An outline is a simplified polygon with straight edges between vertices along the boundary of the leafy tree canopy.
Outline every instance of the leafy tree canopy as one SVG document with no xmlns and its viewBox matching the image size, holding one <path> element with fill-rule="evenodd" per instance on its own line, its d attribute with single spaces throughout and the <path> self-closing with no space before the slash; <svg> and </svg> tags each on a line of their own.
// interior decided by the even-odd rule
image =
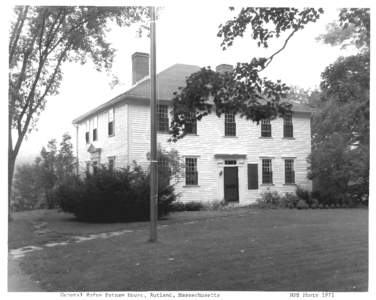
<svg viewBox="0 0 376 300">
<path fill-rule="evenodd" d="M 316 39 L 330 45 L 336 46 L 340 45 L 342 49 L 351 45 L 365 51 L 369 51 L 370 41 L 370 9 L 361 9 L 349 8 L 347 9 L 341 9 L 340 11 L 339 18 L 337 22 L 330 23 L 327 27 L 327 32 L 321 35 Z"/>
<path fill-rule="evenodd" d="M 320 100 L 315 103 L 318 109 L 312 120 L 312 154 L 310 158 L 311 164 L 309 177 L 314 180 L 316 188 L 323 194 L 332 198 L 343 198 L 350 197 L 363 202 L 368 195 L 369 161 L 369 98 L 370 76 L 369 37 L 369 9 L 341 9 L 339 16 L 339 21 L 336 25 L 336 30 L 320 36 L 321 40 L 332 45 L 339 45 L 346 46 L 350 43 L 358 49 L 358 54 L 338 58 L 334 63 L 328 66 L 322 74 L 321 91 Z"/>
<path fill-rule="evenodd" d="M 258 47 L 268 47 L 270 39 L 281 37 L 282 33 L 288 34 L 281 47 L 268 57 L 254 58 L 249 62 L 238 63 L 232 72 L 219 73 L 207 68 L 203 68 L 198 72 L 193 74 L 187 79 L 186 86 L 175 93 L 173 101 L 173 118 L 171 124 L 171 140 L 175 141 L 185 136 L 185 124 L 193 119 L 199 120 L 203 117 L 213 112 L 218 116 L 224 113 L 238 113 L 243 117 L 258 122 L 266 117 L 271 119 L 283 115 L 292 108 L 290 104 L 281 100 L 287 96 L 289 88 L 280 81 L 274 82 L 265 78 L 260 78 L 260 72 L 264 70 L 280 52 L 284 50 L 288 42 L 296 32 L 303 29 L 308 24 L 317 21 L 324 10 L 309 8 L 305 9 L 287 8 L 243 8 L 235 17 L 219 27 L 218 37 L 222 38 L 222 45 L 223 51 L 234 44 L 235 38 L 244 37 L 247 28 L 251 29 L 251 38 L 257 42 Z"/>
<path fill-rule="evenodd" d="M 120 26 L 128 26 L 136 22 L 143 24 L 149 17 L 148 7 L 106 7 L 84 6 L 14 6 L 14 19 L 11 23 L 9 37 L 9 84 L 8 163 L 9 167 L 8 176 L 8 193 L 10 198 L 15 161 L 24 138 L 29 133 L 35 128 L 40 114 L 45 108 L 47 96 L 56 95 L 63 77 L 62 66 L 65 62 L 79 62 L 83 64 L 89 59 L 94 63 L 97 70 L 110 70 L 112 65 L 115 51 L 106 40 L 106 33 L 109 29 L 109 24 L 114 22 Z"/>
</svg>

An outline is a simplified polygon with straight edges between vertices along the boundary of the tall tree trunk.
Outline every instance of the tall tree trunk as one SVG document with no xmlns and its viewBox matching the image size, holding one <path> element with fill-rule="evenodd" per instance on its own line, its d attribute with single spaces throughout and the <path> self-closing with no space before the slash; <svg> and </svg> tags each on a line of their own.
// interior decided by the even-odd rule
<svg viewBox="0 0 376 300">
<path fill-rule="evenodd" d="M 14 171 L 16 157 L 14 156 L 11 144 L 9 144 L 8 151 L 8 221 L 10 221 L 12 220 L 11 209 L 11 203 L 12 191 L 12 187 Z M 11 143 L 11 139 L 10 137 L 10 141 Z"/>
</svg>

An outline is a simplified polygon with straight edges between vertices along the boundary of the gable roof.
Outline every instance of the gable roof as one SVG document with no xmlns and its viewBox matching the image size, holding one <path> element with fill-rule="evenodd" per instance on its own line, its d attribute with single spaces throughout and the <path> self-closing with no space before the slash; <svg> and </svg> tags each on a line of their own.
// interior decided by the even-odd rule
<svg viewBox="0 0 376 300">
<path fill-rule="evenodd" d="M 178 88 L 186 86 L 186 80 L 191 74 L 200 70 L 200 66 L 181 64 L 176 64 L 157 74 L 157 99 L 169 101 L 173 98 L 173 93 L 178 91 Z M 99 106 L 93 109 L 73 120 L 73 124 L 76 124 L 82 121 L 91 115 L 99 112 L 115 104 L 128 99 L 150 99 L 150 76 L 148 76 L 135 84 L 135 85 L 125 92 Z"/>
<path fill-rule="evenodd" d="M 157 74 L 157 99 L 160 100 L 170 101 L 173 97 L 173 93 L 178 91 L 178 87 L 185 87 L 186 83 L 186 80 L 191 74 L 199 71 L 200 67 L 195 65 L 179 64 L 175 64 Z M 133 99 L 142 100 L 150 100 L 150 76 L 147 76 L 125 92 L 91 110 L 84 114 L 73 120 L 73 125 L 81 122 L 92 115 L 104 110 L 120 102 Z M 293 106 L 293 111 L 298 112 L 312 112 L 313 110 L 305 104 L 289 101 Z"/>
</svg>

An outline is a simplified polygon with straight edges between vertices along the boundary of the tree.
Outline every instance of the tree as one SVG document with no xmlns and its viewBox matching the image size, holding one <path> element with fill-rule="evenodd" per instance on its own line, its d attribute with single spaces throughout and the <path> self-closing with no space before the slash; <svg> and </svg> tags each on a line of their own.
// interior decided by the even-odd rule
<svg viewBox="0 0 376 300">
<path fill-rule="evenodd" d="M 56 169 L 57 161 L 57 150 L 56 141 L 57 140 L 53 139 L 48 142 L 47 149 L 43 146 L 40 154 L 41 156 L 40 167 L 41 165 L 41 186 L 43 187 L 44 193 L 45 202 L 50 209 L 54 206 L 54 201 L 52 195 L 52 191 L 55 184 L 58 178 L 57 175 L 57 167 Z"/>
<path fill-rule="evenodd" d="M 319 39 L 326 43 L 348 47 L 351 44 L 360 50 L 358 54 L 340 58 L 326 69 L 322 74 L 321 91 L 320 100 L 316 102 L 318 110 L 313 116 L 312 125 L 312 154 L 310 158 L 311 166 L 309 176 L 314 182 L 314 186 L 325 198 L 340 202 L 344 199 L 354 199 L 358 201 L 366 201 L 368 197 L 369 173 L 369 93 L 370 81 L 369 38 L 370 34 L 369 19 L 369 9 L 342 9 L 339 16 L 339 23 L 332 25 L 332 29 L 325 35 L 321 35 Z"/>
<path fill-rule="evenodd" d="M 97 70 L 110 70 L 114 55 L 114 50 L 105 39 L 105 34 L 111 21 L 116 23 L 120 26 L 128 26 L 135 22 L 142 22 L 147 18 L 148 12 L 147 8 L 139 7 L 124 7 L 44 6 L 15 6 L 14 11 L 15 18 L 11 24 L 9 40 L 9 106 L 8 143 L 8 187 L 9 205 L 15 163 L 19 150 L 24 139 L 36 126 L 40 113 L 44 110 L 47 97 L 57 94 L 62 78 L 62 65 L 66 62 L 79 62 L 83 64 L 89 59 L 93 61 Z"/>
<path fill-rule="evenodd" d="M 26 163 L 21 165 L 17 167 L 15 174 L 14 183 L 14 191 L 12 194 L 12 208 L 18 211 L 27 210 L 31 210 L 37 208 L 41 203 L 43 196 L 44 192 L 41 185 L 41 168 L 39 162 L 40 158 L 33 163 Z"/>
<path fill-rule="evenodd" d="M 40 154 L 35 160 L 33 164 L 24 164 L 16 168 L 14 184 L 14 192 L 12 195 L 12 206 L 19 210 L 32 209 L 43 207 L 54 208 L 58 204 L 54 196 L 54 191 L 59 183 L 68 178 L 73 176 L 76 159 L 73 154 L 72 148 L 71 137 L 67 132 L 63 136 L 58 148 L 56 139 L 51 139 L 48 143 L 46 147 L 42 147 Z"/>
<path fill-rule="evenodd" d="M 76 166 L 76 158 L 74 157 L 73 150 L 73 146 L 71 141 L 72 137 L 67 133 L 65 133 L 62 138 L 59 149 L 56 159 L 56 172 L 57 180 L 62 181 L 65 177 L 73 175 L 75 166 Z"/>
<path fill-rule="evenodd" d="M 222 45 L 223 51 L 231 46 L 236 38 L 243 37 L 247 29 L 251 29 L 251 38 L 255 40 L 258 46 L 267 48 L 271 39 L 285 36 L 282 46 L 268 57 L 254 58 L 248 63 L 238 63 L 233 71 L 222 74 L 213 71 L 209 68 L 203 68 L 189 77 L 186 82 L 186 87 L 180 89 L 175 94 L 173 101 L 173 118 L 171 124 L 171 140 L 176 141 L 186 135 L 186 124 L 193 119 L 200 120 L 205 116 L 213 112 L 219 117 L 224 113 L 238 113 L 247 119 L 258 122 L 262 119 L 268 118 L 272 119 L 283 115 L 291 110 L 291 104 L 283 100 L 290 89 L 280 81 L 274 82 L 265 78 L 260 78 L 260 72 L 266 69 L 276 56 L 285 49 L 290 39 L 300 30 L 304 29 L 305 25 L 317 21 L 322 13 L 323 9 L 269 8 L 243 8 L 234 19 L 227 21 L 224 25 L 220 25 L 218 36 L 222 38 Z"/>
</svg>

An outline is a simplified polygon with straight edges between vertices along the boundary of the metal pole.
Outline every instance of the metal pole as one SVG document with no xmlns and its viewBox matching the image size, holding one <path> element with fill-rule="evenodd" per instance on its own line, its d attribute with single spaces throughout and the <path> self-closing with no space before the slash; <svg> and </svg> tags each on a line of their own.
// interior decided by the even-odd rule
<svg viewBox="0 0 376 300">
<path fill-rule="evenodd" d="M 156 112 L 156 37 L 155 14 L 155 7 L 150 7 L 151 13 L 150 50 L 150 67 L 151 97 L 150 101 L 151 111 L 151 161 L 150 170 L 151 174 L 150 179 L 150 242 L 157 242 L 157 222 L 158 185 L 158 172 L 157 149 Z"/>
</svg>

